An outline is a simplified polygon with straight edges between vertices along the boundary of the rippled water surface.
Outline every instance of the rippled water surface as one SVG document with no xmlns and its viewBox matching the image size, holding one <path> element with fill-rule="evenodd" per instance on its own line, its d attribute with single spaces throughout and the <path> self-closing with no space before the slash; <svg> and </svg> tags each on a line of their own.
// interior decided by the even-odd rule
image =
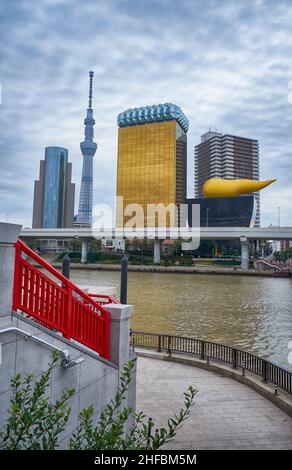
<svg viewBox="0 0 292 470">
<path fill-rule="evenodd" d="M 292 340 L 292 279 L 237 276 L 160 273 L 141 273 L 130 272 L 128 282 L 128 302 L 135 306 L 132 321 L 132 328 L 153 332 L 160 332 L 178 335 L 192 336 L 233 345 L 269 358 L 287 368 L 292 369 L 292 365 L 288 365 L 288 342 Z M 74 270 L 72 274 L 72 280 L 83 285 L 110 285 L 119 286 L 120 273 L 107 271 L 88 271 Z"/>
</svg>

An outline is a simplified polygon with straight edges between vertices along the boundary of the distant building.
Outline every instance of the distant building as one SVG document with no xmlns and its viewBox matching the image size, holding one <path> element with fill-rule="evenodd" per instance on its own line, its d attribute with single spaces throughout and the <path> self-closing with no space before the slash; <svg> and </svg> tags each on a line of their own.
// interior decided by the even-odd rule
<svg viewBox="0 0 292 470">
<path fill-rule="evenodd" d="M 93 117 L 92 100 L 92 85 L 94 72 L 90 71 L 89 74 L 90 79 L 89 86 L 89 102 L 86 117 L 84 121 L 85 127 L 85 136 L 84 141 L 80 143 L 80 147 L 83 157 L 83 163 L 81 183 L 78 214 L 77 215 L 76 224 L 83 226 L 91 226 L 92 224 L 93 187 L 93 159 L 98 145 L 93 141 L 94 135 L 94 129 L 95 121 Z"/>
<path fill-rule="evenodd" d="M 145 217 L 143 227 L 148 221 L 148 226 L 155 227 L 157 223 L 156 219 L 146 221 L 147 208 L 149 204 L 162 204 L 166 206 L 170 204 L 181 204 L 186 202 L 187 146 L 187 133 L 189 125 L 187 118 L 179 107 L 170 103 L 162 104 L 126 110 L 119 115 L 117 120 L 119 128 L 118 141 L 117 195 L 123 197 L 124 207 L 132 203 L 140 204 L 143 208 Z M 118 213 L 117 218 L 117 226 L 122 227 L 129 219 Z M 171 225 L 169 216 L 166 220 L 166 226 Z"/>
<path fill-rule="evenodd" d="M 271 243 L 272 249 L 272 253 L 277 252 L 281 252 L 282 250 L 282 241 L 280 240 L 273 240 Z"/>
<path fill-rule="evenodd" d="M 194 188 L 195 198 L 199 198 L 204 197 L 203 190 L 203 186 L 206 181 L 211 178 L 240 179 L 248 179 L 259 180 L 259 145 L 257 140 L 216 132 L 210 131 L 201 136 L 201 143 L 195 146 L 194 165 L 194 178 L 195 186 Z M 260 226 L 260 198 L 259 193 L 255 193 L 256 205 L 256 211 L 255 226 Z"/>
<path fill-rule="evenodd" d="M 39 180 L 35 181 L 34 191 L 33 214 L 33 228 L 68 228 L 73 227 L 74 219 L 74 208 L 75 186 L 71 181 L 72 169 L 72 164 L 68 162 L 68 152 L 67 148 L 50 146 L 45 148 L 45 159 L 40 161 L 40 167 Z"/>
<path fill-rule="evenodd" d="M 285 251 L 291 248 L 292 248 L 292 240 L 282 240 L 281 243 L 281 249 L 278 251 Z"/>
<path fill-rule="evenodd" d="M 121 252 L 121 253 L 125 251 L 125 240 L 123 239 L 101 239 L 101 247 L 102 251 L 106 251 Z"/>
</svg>

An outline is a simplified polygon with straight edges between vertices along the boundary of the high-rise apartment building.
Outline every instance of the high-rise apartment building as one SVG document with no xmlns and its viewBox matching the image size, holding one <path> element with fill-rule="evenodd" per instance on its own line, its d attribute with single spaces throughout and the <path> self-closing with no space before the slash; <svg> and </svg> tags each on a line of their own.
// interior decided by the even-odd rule
<svg viewBox="0 0 292 470">
<path fill-rule="evenodd" d="M 179 205 L 186 202 L 187 137 L 188 121 L 181 109 L 172 103 L 156 105 L 131 109 L 119 114 L 117 121 L 119 127 L 118 142 L 117 195 L 123 197 L 124 207 L 134 203 L 143 207 L 144 215 L 144 226 L 157 226 L 157 219 L 146 220 L 148 204 L 162 204 L 166 206 L 173 204 Z M 129 218 L 117 213 L 117 227 L 123 226 Z M 171 219 L 167 218 L 166 226 L 171 226 Z"/>
<path fill-rule="evenodd" d="M 72 168 L 72 164 L 68 162 L 68 151 L 66 148 L 49 146 L 45 150 L 45 159 L 40 161 L 40 167 L 39 180 L 35 181 L 34 192 L 33 215 L 33 228 L 68 228 L 73 227 L 74 221 L 74 208 L 75 186 L 71 181 Z"/>
<path fill-rule="evenodd" d="M 84 141 L 80 143 L 80 147 L 83 157 L 83 163 L 79 203 L 79 207 L 77 217 L 77 224 L 84 226 L 91 226 L 92 222 L 93 189 L 93 159 L 98 145 L 93 141 L 94 135 L 94 129 L 95 121 L 93 117 L 92 100 L 92 88 L 94 72 L 90 71 L 89 74 L 89 102 L 86 117 L 84 121 L 85 127 L 85 137 Z"/>
<path fill-rule="evenodd" d="M 211 178 L 240 179 L 248 179 L 259 180 L 259 145 L 257 140 L 209 131 L 201 136 L 201 143 L 195 146 L 194 164 L 195 196 L 197 198 L 203 197 L 203 186 L 206 181 Z M 255 193 L 256 209 L 255 226 L 260 226 L 260 197 L 259 193 Z"/>
</svg>

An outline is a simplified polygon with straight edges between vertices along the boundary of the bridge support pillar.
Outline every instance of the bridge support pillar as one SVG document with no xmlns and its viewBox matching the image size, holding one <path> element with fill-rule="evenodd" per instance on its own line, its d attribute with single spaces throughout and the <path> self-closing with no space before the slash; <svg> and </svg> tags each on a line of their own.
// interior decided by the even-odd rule
<svg viewBox="0 0 292 470">
<path fill-rule="evenodd" d="M 88 247 L 88 240 L 82 240 L 82 244 L 81 259 L 81 263 L 85 264 L 86 262 L 87 264 Z"/>
<path fill-rule="evenodd" d="M 153 260 L 154 264 L 160 264 L 161 258 L 161 240 L 159 239 L 154 239 L 154 243 Z"/>
<path fill-rule="evenodd" d="M 249 242 L 247 238 L 246 237 L 242 237 L 240 238 L 241 246 L 241 269 L 246 270 L 250 269 L 249 268 Z"/>
<path fill-rule="evenodd" d="M 14 280 L 14 271 L 15 251 L 14 244 L 17 240 L 22 227 L 18 225 L 6 223 L 0 223 L 0 293 L 1 291 L 0 300 L 0 316 L 10 315 L 12 310 L 12 296 Z"/>
</svg>

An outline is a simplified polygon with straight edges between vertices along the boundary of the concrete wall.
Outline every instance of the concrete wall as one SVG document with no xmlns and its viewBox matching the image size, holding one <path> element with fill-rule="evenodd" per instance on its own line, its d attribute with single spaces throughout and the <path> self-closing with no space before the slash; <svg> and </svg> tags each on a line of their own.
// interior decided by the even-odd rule
<svg viewBox="0 0 292 470">
<path fill-rule="evenodd" d="M 114 395 L 118 384 L 119 370 L 116 366 L 100 359 L 93 353 L 86 352 L 86 348 L 70 346 L 67 342 L 46 333 L 38 327 L 33 326 L 17 318 L 1 317 L 0 322 L 0 341 L 2 345 L 2 362 L 0 366 L 0 428 L 2 428 L 8 415 L 9 403 L 12 391 L 10 384 L 11 377 L 18 373 L 24 374 L 32 373 L 38 378 L 42 371 L 46 369 L 51 357 L 52 349 L 44 345 L 38 344 L 32 339 L 27 340 L 19 332 L 10 332 L 1 334 L 1 330 L 15 326 L 62 349 L 69 351 L 71 360 L 78 359 L 83 361 L 67 369 L 63 368 L 61 362 L 61 356 L 53 371 L 50 385 L 47 391 L 47 395 L 53 401 L 59 399 L 63 389 L 68 388 L 75 388 L 75 395 L 70 399 L 71 413 L 70 420 L 61 438 L 61 447 L 65 447 L 68 437 L 76 426 L 79 412 L 84 408 L 92 404 L 95 409 L 95 417 L 99 415 L 101 410 Z"/>
</svg>

